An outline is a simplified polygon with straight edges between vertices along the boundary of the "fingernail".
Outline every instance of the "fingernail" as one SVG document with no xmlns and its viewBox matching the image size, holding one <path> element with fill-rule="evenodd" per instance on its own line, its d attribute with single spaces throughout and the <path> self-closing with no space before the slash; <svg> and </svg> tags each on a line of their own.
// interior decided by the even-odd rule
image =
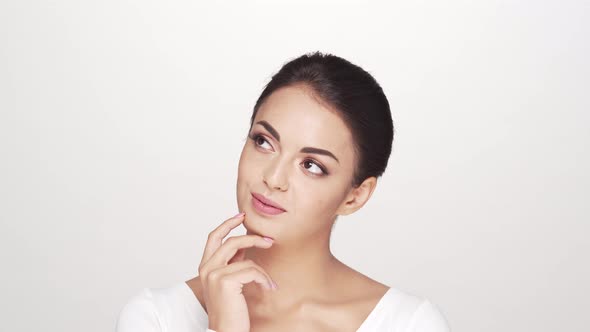
<svg viewBox="0 0 590 332">
<path fill-rule="evenodd" d="M 273 281 L 271 281 L 273 289 L 275 290 L 278 289 L 278 285 Z"/>
<path fill-rule="evenodd" d="M 245 214 L 246 213 L 242 212 L 237 214 L 233 217 L 231 218 L 235 218 L 241 216 Z"/>
<path fill-rule="evenodd" d="M 263 237 L 264 240 L 268 242 L 272 243 L 275 241 L 272 239 L 267 237 Z"/>
</svg>

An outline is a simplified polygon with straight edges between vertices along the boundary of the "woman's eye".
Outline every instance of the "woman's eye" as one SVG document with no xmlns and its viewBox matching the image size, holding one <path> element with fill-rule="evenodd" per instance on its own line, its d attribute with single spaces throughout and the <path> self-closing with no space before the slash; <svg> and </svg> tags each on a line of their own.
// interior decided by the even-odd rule
<svg viewBox="0 0 590 332">
<path fill-rule="evenodd" d="M 304 168 L 310 172 L 316 175 L 323 175 L 326 173 L 322 167 L 321 167 L 313 161 L 311 160 L 307 160 L 303 162 Z"/>
<path fill-rule="evenodd" d="M 253 139 L 256 145 L 268 150 L 268 149 L 272 148 L 265 138 L 264 137 L 260 135 L 256 135 Z M 268 146 L 269 147 L 264 147 L 263 144 L 267 144 Z"/>
</svg>

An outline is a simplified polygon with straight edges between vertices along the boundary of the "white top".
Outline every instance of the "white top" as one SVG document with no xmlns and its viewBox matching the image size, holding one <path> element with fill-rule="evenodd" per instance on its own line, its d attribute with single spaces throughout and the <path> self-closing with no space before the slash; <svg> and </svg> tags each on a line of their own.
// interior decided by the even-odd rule
<svg viewBox="0 0 590 332">
<path fill-rule="evenodd" d="M 165 288 L 144 288 L 129 300 L 119 313 L 116 329 L 117 332 L 202 332 L 209 331 L 207 314 L 189 286 L 184 281 Z M 393 332 L 449 332 L 450 328 L 444 317 L 434 304 L 427 300 L 407 293 L 395 288 L 390 288 L 380 300 L 356 332 L 380 331 Z"/>
</svg>

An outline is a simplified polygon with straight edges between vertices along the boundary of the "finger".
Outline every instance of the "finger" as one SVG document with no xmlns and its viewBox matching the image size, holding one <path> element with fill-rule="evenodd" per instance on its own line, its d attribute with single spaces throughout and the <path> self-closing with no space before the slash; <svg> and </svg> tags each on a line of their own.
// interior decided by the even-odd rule
<svg viewBox="0 0 590 332">
<path fill-rule="evenodd" d="M 272 289 L 274 282 L 270 275 L 265 271 L 262 267 L 251 260 L 246 260 L 228 265 L 217 272 L 221 280 L 227 275 L 234 274 L 238 272 L 249 268 L 253 268 L 255 269 L 266 278 L 267 283 L 265 288 Z"/>
<path fill-rule="evenodd" d="M 215 267 L 227 265 L 230 260 L 235 256 L 238 250 L 254 247 L 263 248 L 269 248 L 273 242 L 265 240 L 262 236 L 256 235 L 243 235 L 239 236 L 231 237 L 225 241 L 209 259 L 206 264 L 214 268 Z"/>
<path fill-rule="evenodd" d="M 217 227 L 209 234 L 208 238 L 201 261 L 203 263 L 207 262 L 211 256 L 222 244 L 223 239 L 235 228 L 243 222 L 245 213 L 241 213 L 225 221 Z"/>
<path fill-rule="evenodd" d="M 251 282 L 255 282 L 264 288 L 268 290 L 272 290 L 273 288 L 270 279 L 264 274 L 254 266 L 250 266 L 230 273 L 226 274 L 219 279 L 221 284 L 230 286 L 237 285 L 241 288 L 246 284 Z"/>
<path fill-rule="evenodd" d="M 239 249 L 236 254 L 228 263 L 228 265 L 230 265 L 236 262 L 238 262 L 243 261 L 245 257 L 246 251 L 245 249 Z"/>
</svg>

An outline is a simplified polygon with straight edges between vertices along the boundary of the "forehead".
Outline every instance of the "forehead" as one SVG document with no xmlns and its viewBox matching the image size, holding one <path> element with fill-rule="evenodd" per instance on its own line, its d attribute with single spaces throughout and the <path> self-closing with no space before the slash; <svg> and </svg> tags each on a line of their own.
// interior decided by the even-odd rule
<svg viewBox="0 0 590 332">
<path fill-rule="evenodd" d="M 259 108 L 254 123 L 261 120 L 269 122 L 279 133 L 281 146 L 291 145 L 297 148 L 308 146 L 330 150 L 340 158 L 348 159 L 353 152 L 352 145 L 352 135 L 345 123 L 337 113 L 312 95 L 306 87 L 292 86 L 279 89 L 272 93 Z"/>
</svg>

